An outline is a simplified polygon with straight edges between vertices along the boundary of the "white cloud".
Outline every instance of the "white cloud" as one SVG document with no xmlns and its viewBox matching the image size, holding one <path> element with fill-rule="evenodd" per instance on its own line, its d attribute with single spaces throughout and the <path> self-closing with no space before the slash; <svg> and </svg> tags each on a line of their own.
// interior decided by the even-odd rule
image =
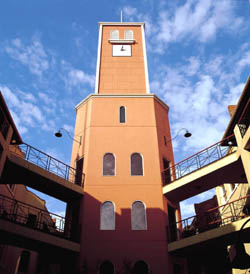
<svg viewBox="0 0 250 274">
<path fill-rule="evenodd" d="M 243 22 L 242 18 L 235 15 L 233 11 L 233 6 L 230 0 L 213 1 L 211 0 L 202 0 L 198 1 L 192 0 L 187 0 L 181 5 L 177 5 L 170 7 L 166 5 L 161 8 L 157 18 L 151 18 L 150 13 L 142 13 L 137 8 L 130 6 L 126 6 L 123 8 L 124 16 L 128 21 L 141 21 L 146 22 L 146 32 L 149 37 L 150 35 L 150 43 L 148 43 L 149 49 L 159 53 L 163 53 L 170 43 L 176 43 L 185 40 L 186 43 L 191 40 L 195 40 L 204 43 L 208 42 L 216 37 L 217 33 L 221 30 L 225 30 L 229 32 L 235 31 L 240 28 Z"/>
<path fill-rule="evenodd" d="M 20 91 L 16 91 L 10 90 L 10 88 L 4 85 L 0 85 L 0 90 L 1 90 L 6 101 L 10 109 L 15 123 L 17 127 L 21 134 L 24 134 L 28 132 L 28 127 L 34 128 L 37 127 L 45 131 L 51 131 L 55 129 L 55 121 L 48 119 L 42 110 L 42 105 L 38 105 L 37 100 L 34 95 Z"/>
<path fill-rule="evenodd" d="M 49 62 L 48 57 L 40 40 L 37 36 L 33 36 L 32 40 L 30 45 L 24 45 L 20 38 L 13 39 L 6 47 L 5 50 L 9 55 L 12 58 L 27 66 L 32 74 L 34 74 L 41 77 L 43 72 L 49 69 Z"/>
<path fill-rule="evenodd" d="M 70 86 L 76 86 L 84 84 L 87 84 L 91 86 L 92 87 L 94 87 L 95 81 L 95 76 L 91 75 L 88 74 L 81 70 L 76 69 L 72 69 L 70 72 L 69 70 L 68 79 Z"/>
</svg>

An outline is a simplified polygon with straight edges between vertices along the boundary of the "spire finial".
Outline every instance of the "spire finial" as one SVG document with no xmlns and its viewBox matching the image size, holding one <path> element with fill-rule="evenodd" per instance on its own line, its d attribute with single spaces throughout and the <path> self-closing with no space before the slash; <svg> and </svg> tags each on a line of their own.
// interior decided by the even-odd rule
<svg viewBox="0 0 250 274">
<path fill-rule="evenodd" d="M 121 12 L 121 23 L 123 19 L 122 9 Z"/>
</svg>

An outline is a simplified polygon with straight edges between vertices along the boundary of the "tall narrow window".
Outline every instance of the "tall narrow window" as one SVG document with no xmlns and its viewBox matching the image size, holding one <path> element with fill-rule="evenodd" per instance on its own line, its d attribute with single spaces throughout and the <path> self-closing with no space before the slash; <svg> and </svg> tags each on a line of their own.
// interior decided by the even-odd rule
<svg viewBox="0 0 250 274">
<path fill-rule="evenodd" d="M 126 30 L 124 34 L 125 41 L 126 40 L 133 40 L 133 31 L 131 30 Z"/>
<path fill-rule="evenodd" d="M 82 184 L 83 174 L 83 170 L 84 158 L 83 157 L 80 159 L 76 160 L 76 169 L 75 180 L 75 184 L 79 185 L 81 186 Z"/>
<path fill-rule="evenodd" d="M 135 201 L 132 205 L 131 214 L 131 222 L 132 230 L 145 230 L 147 229 L 146 218 L 146 210 L 143 202 L 139 201 Z"/>
<path fill-rule="evenodd" d="M 131 174 L 132 176 L 143 175 L 143 161 L 142 156 L 138 153 L 133 153 L 131 156 Z"/>
<path fill-rule="evenodd" d="M 118 40 L 119 38 L 119 31 L 118 30 L 114 30 L 110 32 L 110 39 L 113 40 Z"/>
<path fill-rule="evenodd" d="M 101 265 L 100 267 L 99 274 L 114 274 L 114 268 L 113 264 L 109 261 L 104 261 Z"/>
<path fill-rule="evenodd" d="M 113 154 L 111 153 L 106 153 L 103 158 L 103 175 L 106 176 L 114 176 L 115 174 L 115 158 Z"/>
<path fill-rule="evenodd" d="M 125 123 L 126 121 L 126 111 L 124 106 L 121 106 L 120 109 L 120 123 Z"/>
<path fill-rule="evenodd" d="M 170 162 L 164 158 L 163 159 L 163 168 L 164 170 L 162 174 L 163 180 L 163 186 L 169 184 L 171 181 L 171 175 Z"/>
<path fill-rule="evenodd" d="M 143 261 L 137 261 L 134 266 L 133 269 L 133 273 L 136 274 L 148 274 L 149 272 L 148 265 Z"/>
<path fill-rule="evenodd" d="M 20 257 L 20 261 L 18 271 L 19 272 L 27 273 L 28 271 L 29 264 L 30 258 L 30 252 L 25 250 L 23 251 L 22 252 Z"/>
<path fill-rule="evenodd" d="M 114 204 L 110 201 L 106 201 L 101 205 L 101 209 L 100 228 L 102 230 L 114 230 L 115 228 L 115 217 Z"/>
</svg>

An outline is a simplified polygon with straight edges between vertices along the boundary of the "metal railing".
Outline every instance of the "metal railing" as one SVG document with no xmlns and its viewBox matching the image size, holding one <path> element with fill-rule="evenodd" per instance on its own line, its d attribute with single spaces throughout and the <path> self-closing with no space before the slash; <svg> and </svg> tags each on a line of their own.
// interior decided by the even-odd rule
<svg viewBox="0 0 250 274">
<path fill-rule="evenodd" d="M 20 157 L 48 171 L 53 173 L 62 178 L 78 185 L 83 186 L 85 177 L 84 173 L 79 174 L 77 170 L 47 154 L 25 143 L 22 143 L 24 144 L 13 146 L 16 148 L 11 150 L 11 152 Z"/>
<path fill-rule="evenodd" d="M 246 196 L 215 208 L 210 209 L 202 214 L 197 215 L 187 218 L 175 223 L 170 224 L 167 229 L 169 243 L 180 239 L 199 234 L 205 231 L 229 224 L 250 215 L 250 195 Z"/>
<path fill-rule="evenodd" d="M 199 152 L 162 171 L 162 180 L 163 186 L 168 184 L 188 174 L 212 163 L 230 154 L 235 151 L 234 147 L 230 146 L 225 146 L 225 142 L 229 141 L 233 135 L 230 136 Z"/>
<path fill-rule="evenodd" d="M 65 224 L 65 217 L 60 216 L 56 214 L 37 207 L 14 199 L 0 194 L 0 219 L 4 219 L 9 221 L 15 223 L 28 227 L 32 229 L 39 230 L 49 234 L 52 234 L 56 236 L 70 239 L 70 233 L 66 233 Z M 70 231 L 70 223 L 67 222 L 67 230 Z"/>
</svg>

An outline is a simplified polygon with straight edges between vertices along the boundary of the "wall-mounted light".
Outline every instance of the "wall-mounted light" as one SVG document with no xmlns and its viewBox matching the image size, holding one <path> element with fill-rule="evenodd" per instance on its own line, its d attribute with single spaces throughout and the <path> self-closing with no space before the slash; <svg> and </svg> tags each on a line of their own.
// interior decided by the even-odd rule
<svg viewBox="0 0 250 274">
<path fill-rule="evenodd" d="M 61 128 L 55 133 L 55 136 L 59 138 L 63 136 L 62 135 L 61 130 L 65 131 L 69 137 L 70 138 L 74 141 L 80 144 L 81 145 L 82 136 L 80 136 L 74 135 L 80 138 L 78 139 L 80 140 L 77 140 L 70 135 L 69 131 L 65 130 L 67 129 Z"/>
<path fill-rule="evenodd" d="M 182 128 L 180 129 L 179 129 L 175 137 L 171 138 L 171 139 L 166 141 L 167 143 L 173 140 L 178 137 L 179 133 L 183 130 L 185 130 L 185 132 L 184 137 L 187 138 L 191 137 L 192 135 L 187 129 L 183 128 Z"/>
</svg>

